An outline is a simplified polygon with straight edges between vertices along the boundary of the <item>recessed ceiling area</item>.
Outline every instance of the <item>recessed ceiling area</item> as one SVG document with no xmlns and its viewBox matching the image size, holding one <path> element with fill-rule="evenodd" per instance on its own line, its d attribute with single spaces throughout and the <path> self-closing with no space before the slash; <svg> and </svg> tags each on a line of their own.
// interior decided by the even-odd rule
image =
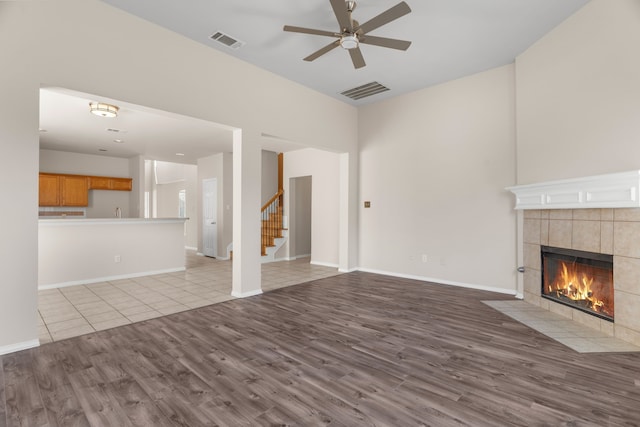
<svg viewBox="0 0 640 427">
<path fill-rule="evenodd" d="M 125 158 L 141 155 L 148 159 L 189 164 L 196 164 L 198 158 L 221 152 L 232 152 L 232 129 L 215 123 L 136 105 L 112 99 L 104 98 L 60 88 L 41 88 L 40 93 L 40 148 L 44 149 Z M 89 102 L 106 102 L 120 107 L 116 118 L 101 117 L 90 113 Z M 183 156 L 175 155 L 182 152 Z"/>
<path fill-rule="evenodd" d="M 196 41 L 352 105 L 364 105 L 510 63 L 522 52 L 590 0 L 407 0 L 411 13 L 372 31 L 369 35 L 412 41 L 411 46 L 405 51 L 361 44 L 361 50 L 366 62 L 366 67 L 355 69 L 348 53 L 339 47 L 311 62 L 303 61 L 305 57 L 330 43 L 333 38 L 307 34 L 300 34 L 283 31 L 284 25 L 289 25 L 324 30 L 332 32 L 341 31 L 329 0 L 292 1 L 288 0 L 206 0 L 135 0 L 101 0 L 109 4 Z M 399 0 L 359 0 L 352 17 L 362 23 L 398 4 Z M 372 82 L 377 82 L 390 89 L 372 96 L 356 99 L 345 97 L 341 93 Z M 225 34 L 242 43 L 230 47 L 210 37 L 217 33 Z"/>
<path fill-rule="evenodd" d="M 114 99 L 96 96 L 63 88 L 46 87 L 40 89 L 40 148 L 42 149 L 125 158 L 143 156 L 145 159 L 187 164 L 197 164 L 198 159 L 222 152 L 233 152 L 233 128 L 208 121 L 150 108 Z M 263 135 L 261 143 L 263 149 L 282 153 L 304 147 L 271 135 Z M 108 103 L 119 107 L 116 118 L 101 117 L 90 113 L 90 102 Z"/>
</svg>

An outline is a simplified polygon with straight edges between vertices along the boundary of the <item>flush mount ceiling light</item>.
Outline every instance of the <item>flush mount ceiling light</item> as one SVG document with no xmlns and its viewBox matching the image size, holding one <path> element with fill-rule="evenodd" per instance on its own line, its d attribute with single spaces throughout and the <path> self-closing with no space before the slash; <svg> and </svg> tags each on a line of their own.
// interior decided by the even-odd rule
<svg viewBox="0 0 640 427">
<path fill-rule="evenodd" d="M 120 107 L 114 105 L 98 102 L 90 102 L 89 104 L 90 108 L 90 112 L 95 115 L 103 117 L 113 118 L 117 116 Z"/>
</svg>

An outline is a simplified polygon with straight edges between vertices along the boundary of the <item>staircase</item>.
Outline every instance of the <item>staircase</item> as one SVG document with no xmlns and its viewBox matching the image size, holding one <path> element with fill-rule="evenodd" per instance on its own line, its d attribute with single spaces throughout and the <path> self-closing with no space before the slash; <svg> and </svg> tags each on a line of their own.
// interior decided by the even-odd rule
<svg viewBox="0 0 640 427">
<path fill-rule="evenodd" d="M 262 223 L 261 228 L 261 254 L 263 258 L 263 262 L 267 262 L 275 260 L 275 253 L 282 245 L 286 240 L 286 229 L 283 228 L 283 199 L 284 191 L 281 189 L 262 207 L 261 214 Z"/>
</svg>

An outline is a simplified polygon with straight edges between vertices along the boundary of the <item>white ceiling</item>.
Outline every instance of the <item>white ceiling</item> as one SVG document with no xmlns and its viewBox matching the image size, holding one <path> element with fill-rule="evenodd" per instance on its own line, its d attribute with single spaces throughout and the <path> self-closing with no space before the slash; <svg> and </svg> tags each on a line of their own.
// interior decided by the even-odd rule
<svg viewBox="0 0 640 427">
<path fill-rule="evenodd" d="M 408 40 L 413 42 L 406 52 L 369 45 L 360 45 L 367 66 L 355 70 L 348 53 L 338 47 L 313 62 L 304 62 L 303 58 L 331 42 L 333 38 L 282 31 L 284 24 L 338 32 L 338 25 L 328 0 L 135 0 L 101 0 L 107 3 L 197 41 L 352 105 L 364 105 L 513 62 L 515 57 L 590 0 L 406 0 L 413 12 L 369 33 L 373 35 Z M 231 129 L 221 125 L 114 100 L 59 88 L 43 88 L 41 92 L 40 133 L 41 148 L 126 158 L 138 155 L 157 160 L 195 164 L 198 158 L 232 149 Z M 360 0 L 353 17 L 362 23 L 395 5 L 400 0 Z M 375 80 L 388 87 L 389 91 L 357 101 L 341 96 L 340 92 Z M 111 102 L 121 107 L 119 117 L 112 119 L 98 117 L 87 113 L 90 101 Z M 219 30 L 247 44 L 235 51 L 208 38 Z M 264 135 L 263 148 L 274 151 L 287 151 L 301 147 Z M 106 131 L 110 128 L 122 130 L 118 133 Z M 124 143 L 113 142 L 120 138 Z"/>
<path fill-rule="evenodd" d="M 338 47 L 311 63 L 301 60 L 335 39 L 329 37 L 283 32 L 284 24 L 330 31 L 340 31 L 329 0 L 112 0 L 103 1 L 187 37 L 353 105 L 362 105 L 514 62 L 515 57 L 585 4 L 589 0 L 406 0 L 413 12 L 373 31 L 369 35 L 409 40 L 413 43 L 406 52 L 369 45 L 360 45 L 367 67 L 355 70 L 348 53 Z M 359 0 L 353 18 L 362 23 L 396 5 L 401 0 Z M 376 81 L 388 87 L 390 91 L 358 101 L 352 101 L 338 93 L 372 81 Z M 247 44 L 235 51 L 208 38 L 219 30 Z"/>
</svg>

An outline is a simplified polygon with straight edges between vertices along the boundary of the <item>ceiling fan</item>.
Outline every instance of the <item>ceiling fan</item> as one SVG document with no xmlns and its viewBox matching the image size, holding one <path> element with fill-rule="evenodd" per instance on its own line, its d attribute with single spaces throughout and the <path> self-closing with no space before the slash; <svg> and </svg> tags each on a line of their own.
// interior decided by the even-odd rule
<svg viewBox="0 0 640 427">
<path fill-rule="evenodd" d="M 411 12 L 410 8 L 406 2 L 402 2 L 362 24 L 352 18 L 352 13 L 356 6 L 356 1 L 334 0 L 329 0 L 340 27 L 340 32 L 335 32 L 285 25 L 284 31 L 332 37 L 338 37 L 335 41 L 304 58 L 305 61 L 312 61 L 339 46 L 349 51 L 354 67 L 358 69 L 366 65 L 359 47 L 359 43 L 401 50 L 407 50 L 412 43 L 408 41 L 368 35 L 368 33 Z"/>
</svg>

